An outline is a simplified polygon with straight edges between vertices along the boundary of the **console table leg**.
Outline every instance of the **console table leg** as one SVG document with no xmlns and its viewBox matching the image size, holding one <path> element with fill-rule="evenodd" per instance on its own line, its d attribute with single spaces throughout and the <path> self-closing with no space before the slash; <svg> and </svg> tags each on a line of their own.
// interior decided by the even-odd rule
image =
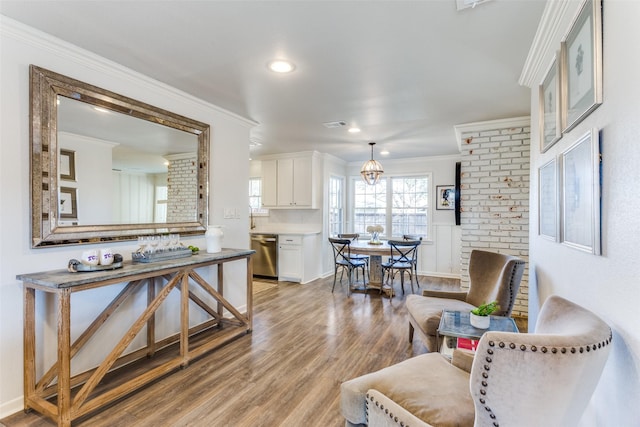
<svg viewBox="0 0 640 427">
<path fill-rule="evenodd" d="M 58 295 L 57 332 L 58 336 L 58 382 L 57 386 L 58 390 L 58 427 L 71 427 L 71 398 L 70 349 L 71 345 L 70 334 L 70 292 L 68 288 L 59 290 Z"/>
</svg>

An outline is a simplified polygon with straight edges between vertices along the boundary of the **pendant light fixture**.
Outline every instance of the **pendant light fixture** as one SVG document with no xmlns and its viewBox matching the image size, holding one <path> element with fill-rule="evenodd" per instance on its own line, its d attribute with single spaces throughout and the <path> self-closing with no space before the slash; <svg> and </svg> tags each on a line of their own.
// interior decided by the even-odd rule
<svg viewBox="0 0 640 427">
<path fill-rule="evenodd" d="M 369 144 L 371 147 L 371 159 L 364 163 L 361 169 L 361 173 L 362 177 L 367 184 L 371 185 L 375 185 L 378 181 L 380 177 L 384 172 L 381 164 L 373 158 L 373 148 L 376 142 L 370 142 Z"/>
</svg>

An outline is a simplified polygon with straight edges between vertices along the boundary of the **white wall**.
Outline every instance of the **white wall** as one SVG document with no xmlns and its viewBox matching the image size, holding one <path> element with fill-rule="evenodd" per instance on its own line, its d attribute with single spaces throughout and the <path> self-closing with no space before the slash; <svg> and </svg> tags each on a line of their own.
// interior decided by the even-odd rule
<svg viewBox="0 0 640 427">
<path fill-rule="evenodd" d="M 77 258 L 80 250 L 99 245 L 34 249 L 30 248 L 29 64 L 34 64 L 209 124 L 211 128 L 210 187 L 210 223 L 224 225 L 224 247 L 249 248 L 248 228 L 247 190 L 249 171 L 249 129 L 253 123 L 87 52 L 0 16 L 0 296 L 0 418 L 22 409 L 23 371 L 22 356 L 22 285 L 14 278 L 18 274 L 64 268 L 70 258 Z M 73 325 L 86 325 L 120 286 L 114 285 L 101 289 L 77 293 L 72 299 Z M 242 286 L 246 278 L 245 263 L 232 263 L 225 267 L 225 297 L 241 309 L 246 303 L 246 294 Z M 37 337 L 45 356 L 38 364 L 39 373 L 55 354 L 55 340 L 50 336 L 53 310 L 52 298 L 38 298 L 37 318 L 47 326 L 47 335 Z M 132 310 L 144 303 L 144 298 L 136 298 L 108 329 L 107 339 L 115 339 L 128 321 Z M 79 362 L 80 367 L 94 364 L 102 349 L 96 348 L 83 356 Z M 133 241 L 109 245 L 126 257 L 135 247 Z M 223 208 L 243 208 L 238 219 L 223 220 Z M 165 332 L 175 329 L 175 322 L 162 322 L 158 329 Z M 204 237 L 182 239 L 189 244 L 204 246 Z M 210 278 L 215 278 L 214 270 L 200 272 Z M 73 328 L 72 339 L 81 331 Z"/>
<path fill-rule="evenodd" d="M 530 328 L 537 317 L 540 305 L 552 294 L 560 295 L 588 308 L 598 314 L 611 326 L 613 333 L 612 349 L 605 370 L 588 408 L 581 421 L 580 426 L 637 426 L 640 422 L 640 316 L 638 309 L 640 298 L 640 263 L 638 259 L 638 238 L 640 234 L 640 176 L 638 169 L 640 162 L 640 145 L 638 139 L 640 132 L 640 81 L 637 77 L 640 64 L 636 43 L 640 38 L 640 28 L 632 17 L 640 17 L 640 2 L 626 1 L 603 1 L 603 51 L 604 103 L 544 154 L 539 151 L 538 110 L 538 88 L 544 73 L 578 9 L 580 2 L 563 2 L 550 2 L 546 7 L 559 11 L 551 16 L 550 22 L 557 21 L 561 24 L 554 36 L 547 27 L 543 32 L 545 37 L 552 37 L 547 48 L 541 50 L 536 60 L 543 64 L 530 80 L 532 101 L 530 268 Z M 537 178 L 538 168 L 550 159 L 557 156 L 591 128 L 601 129 L 602 169 L 602 256 L 594 256 L 539 237 L 536 222 L 539 209 L 537 198 L 538 191 Z M 560 14 L 566 7 L 566 15 Z"/>
</svg>

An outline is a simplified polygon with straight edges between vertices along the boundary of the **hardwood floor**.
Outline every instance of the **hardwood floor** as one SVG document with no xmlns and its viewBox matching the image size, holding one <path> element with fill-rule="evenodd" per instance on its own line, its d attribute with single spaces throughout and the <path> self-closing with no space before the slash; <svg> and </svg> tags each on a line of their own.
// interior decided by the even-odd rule
<svg viewBox="0 0 640 427">
<path fill-rule="evenodd" d="M 399 283 L 395 284 L 396 296 L 391 300 L 374 292 L 346 294 L 346 287 L 336 284 L 336 291 L 331 294 L 332 276 L 303 285 L 280 281 L 278 287 L 260 292 L 254 296 L 254 331 L 194 362 L 188 368 L 174 372 L 90 417 L 74 422 L 73 426 L 217 426 L 343 426 L 344 420 L 339 413 L 339 384 L 345 380 L 380 369 L 426 351 L 424 345 L 417 339 L 412 347 L 408 342 L 408 326 L 407 315 Z M 53 422 L 34 412 L 26 414 L 21 412 L 0 421 L 5 426 L 56 426 Z M 420 277 L 421 288 L 444 289 L 458 289 L 458 282 L 446 279 Z"/>
</svg>

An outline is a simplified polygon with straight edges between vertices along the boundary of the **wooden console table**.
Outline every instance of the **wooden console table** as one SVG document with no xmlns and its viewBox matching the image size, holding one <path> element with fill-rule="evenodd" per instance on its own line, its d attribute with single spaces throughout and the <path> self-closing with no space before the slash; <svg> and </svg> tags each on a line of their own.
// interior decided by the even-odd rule
<svg viewBox="0 0 640 427">
<path fill-rule="evenodd" d="M 72 421 L 122 397 L 179 367 L 186 367 L 190 361 L 252 330 L 252 270 L 251 257 L 255 250 L 224 249 L 216 254 L 202 253 L 185 258 L 148 263 L 134 264 L 125 261 L 123 268 L 107 271 L 69 273 L 66 269 L 15 276 L 24 283 L 24 400 L 25 410 L 33 409 L 55 420 L 59 426 L 70 426 Z M 71 376 L 71 360 L 95 334 L 125 300 L 146 285 L 147 306 L 97 368 Z M 57 322 L 57 360 L 40 379 L 36 379 L 36 291 L 55 294 Z M 117 284 L 126 283 L 122 290 L 75 341 L 71 343 L 71 293 Z M 223 297 L 223 263 L 242 260 L 246 261 L 246 313 L 242 314 Z M 118 382 L 110 388 L 100 384 L 106 374 L 127 363 L 154 356 L 158 350 L 179 342 L 174 355 L 133 378 Z M 174 288 L 180 293 L 180 333 L 160 340 L 155 338 L 155 313 Z M 189 308 L 190 300 L 211 318 L 198 326 L 189 327 Z M 217 264 L 218 290 L 205 281 L 194 269 Z M 127 354 L 121 355 L 146 324 L 146 347 Z M 214 300 L 215 307 L 201 298 L 189 289 L 195 284 Z M 233 317 L 223 318 L 224 310 L 228 311 Z"/>
</svg>

